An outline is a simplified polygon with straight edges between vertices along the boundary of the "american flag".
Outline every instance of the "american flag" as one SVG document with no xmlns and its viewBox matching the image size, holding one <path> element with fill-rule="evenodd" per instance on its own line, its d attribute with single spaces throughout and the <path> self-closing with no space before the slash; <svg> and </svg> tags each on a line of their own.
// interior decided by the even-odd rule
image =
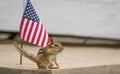
<svg viewBox="0 0 120 74">
<path fill-rule="evenodd" d="M 37 14 L 30 1 L 31 0 L 27 0 L 27 1 L 24 13 L 21 21 L 20 28 L 20 35 L 21 39 L 27 42 L 40 46 L 44 47 L 48 45 L 50 42 L 50 38 L 47 32 L 46 31 L 46 30 L 43 24 L 39 18 Z"/>
</svg>

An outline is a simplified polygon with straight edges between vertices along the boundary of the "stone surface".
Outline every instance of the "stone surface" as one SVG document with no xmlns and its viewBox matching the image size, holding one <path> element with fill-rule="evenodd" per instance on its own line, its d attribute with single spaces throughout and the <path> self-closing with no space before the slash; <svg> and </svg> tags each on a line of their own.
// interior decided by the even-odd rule
<svg viewBox="0 0 120 74">
<path fill-rule="evenodd" d="M 120 72 L 120 65 L 105 65 L 103 66 L 98 66 L 90 67 L 76 68 L 61 69 L 53 70 L 41 70 L 35 69 L 37 70 L 29 69 L 24 69 L 10 68 L 0 67 L 0 74 L 119 74 Z"/>
</svg>

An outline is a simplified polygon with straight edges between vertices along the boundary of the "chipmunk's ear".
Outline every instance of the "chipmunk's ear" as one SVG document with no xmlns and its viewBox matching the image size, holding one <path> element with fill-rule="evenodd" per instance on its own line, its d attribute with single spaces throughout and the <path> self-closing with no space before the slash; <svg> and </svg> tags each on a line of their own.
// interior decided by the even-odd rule
<svg viewBox="0 0 120 74">
<path fill-rule="evenodd" d="M 56 38 L 52 38 L 51 41 L 52 44 L 55 44 L 57 40 Z"/>
</svg>

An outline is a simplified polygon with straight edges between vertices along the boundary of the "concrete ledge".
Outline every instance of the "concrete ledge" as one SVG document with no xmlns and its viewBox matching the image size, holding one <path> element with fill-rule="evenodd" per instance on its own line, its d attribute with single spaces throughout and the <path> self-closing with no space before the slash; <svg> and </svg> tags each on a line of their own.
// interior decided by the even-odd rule
<svg viewBox="0 0 120 74">
<path fill-rule="evenodd" d="M 120 74 L 120 65 L 105 65 L 103 66 L 98 66 L 92 67 L 78 68 L 70 69 L 56 70 L 57 71 L 53 70 L 52 74 Z"/>
<path fill-rule="evenodd" d="M 28 69 L 24 69 L 10 68 L 4 67 L 0 67 L 0 74 L 52 74 L 52 70 L 39 70 L 35 69 L 37 70 Z"/>
<path fill-rule="evenodd" d="M 0 67 L 0 74 L 120 74 L 120 65 L 105 65 L 101 66 L 97 66 L 91 67 L 77 68 L 63 69 L 49 70 L 43 70 L 33 69 L 35 70 L 29 69 L 20 69 L 14 68 Z"/>
</svg>

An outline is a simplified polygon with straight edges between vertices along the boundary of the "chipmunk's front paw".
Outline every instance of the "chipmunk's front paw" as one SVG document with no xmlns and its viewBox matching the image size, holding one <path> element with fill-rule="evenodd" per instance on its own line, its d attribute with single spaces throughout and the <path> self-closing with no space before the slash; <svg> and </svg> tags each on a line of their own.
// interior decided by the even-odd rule
<svg viewBox="0 0 120 74">
<path fill-rule="evenodd" d="M 53 63 L 52 65 L 51 63 L 49 67 L 48 65 L 49 69 L 59 69 L 59 67 L 60 66 L 54 67 Z"/>
</svg>

